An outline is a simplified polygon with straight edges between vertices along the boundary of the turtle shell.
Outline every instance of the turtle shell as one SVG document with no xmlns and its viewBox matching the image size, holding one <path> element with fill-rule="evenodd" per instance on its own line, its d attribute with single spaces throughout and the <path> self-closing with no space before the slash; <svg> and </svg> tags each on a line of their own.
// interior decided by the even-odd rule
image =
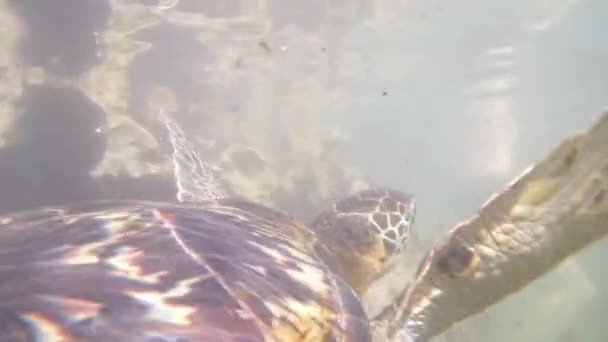
<svg viewBox="0 0 608 342">
<path fill-rule="evenodd" d="M 86 340 L 93 341 L 371 341 L 368 321 L 355 292 L 318 257 L 319 244 L 313 232 L 286 215 L 249 202 L 225 199 L 196 204 L 175 204 L 135 201 L 98 202 L 65 208 L 48 208 L 0 217 L 0 340 L 21 341 L 51 340 L 58 341 Z"/>
</svg>

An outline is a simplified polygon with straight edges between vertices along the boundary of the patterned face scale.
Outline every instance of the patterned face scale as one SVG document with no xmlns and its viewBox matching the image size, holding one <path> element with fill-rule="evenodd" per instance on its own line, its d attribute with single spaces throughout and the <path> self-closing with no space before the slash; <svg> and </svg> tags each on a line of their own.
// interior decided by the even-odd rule
<svg viewBox="0 0 608 342">
<path fill-rule="evenodd" d="M 415 204 L 412 196 L 398 191 L 387 189 L 369 189 L 354 194 L 335 203 L 331 209 L 321 213 L 309 226 L 319 239 L 319 249 L 318 253 L 325 262 L 358 293 L 362 294 L 377 279 L 390 269 L 397 257 L 404 249 L 409 239 L 415 211 Z M 327 253 L 322 253 L 323 249 L 327 249 Z"/>
<path fill-rule="evenodd" d="M 367 220 L 381 238 L 387 255 L 394 255 L 398 254 L 404 250 L 411 235 L 411 230 L 415 215 L 415 202 L 412 196 L 395 190 L 385 189 L 371 189 L 359 193 L 353 196 L 335 204 L 335 211 L 340 215 L 359 216 Z"/>
</svg>

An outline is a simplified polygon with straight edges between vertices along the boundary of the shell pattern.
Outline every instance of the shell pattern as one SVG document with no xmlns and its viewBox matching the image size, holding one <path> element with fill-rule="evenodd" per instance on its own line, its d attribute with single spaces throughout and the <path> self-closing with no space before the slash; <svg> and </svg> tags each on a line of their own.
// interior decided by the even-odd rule
<svg viewBox="0 0 608 342">
<path fill-rule="evenodd" d="M 0 303 L 0 340 L 33 341 L 37 340 L 138 341 L 193 341 L 202 340 L 225 341 L 319 341 L 370 341 L 370 332 L 366 317 L 354 291 L 317 257 L 313 249 L 317 237 L 308 229 L 283 214 L 249 202 L 234 200 L 219 200 L 195 205 L 167 204 L 152 202 L 99 202 L 85 206 L 66 208 L 52 208 L 0 217 Z"/>
</svg>

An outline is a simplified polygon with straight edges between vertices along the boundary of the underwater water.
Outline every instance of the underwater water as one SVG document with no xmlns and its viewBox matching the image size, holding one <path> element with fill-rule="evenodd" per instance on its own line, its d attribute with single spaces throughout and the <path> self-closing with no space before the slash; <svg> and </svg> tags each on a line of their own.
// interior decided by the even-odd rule
<svg viewBox="0 0 608 342">
<path fill-rule="evenodd" d="M 334 199 L 366 186 L 390 186 L 414 194 L 418 202 L 416 229 L 422 246 L 442 236 L 453 224 L 472 215 L 487 198 L 570 133 L 588 126 L 607 104 L 608 74 L 608 2 L 601 0 L 516 0 L 512 1 L 382 0 L 321 1 L 251 0 L 202 1 L 198 0 L 0 0 L 0 213 L 103 198 L 173 199 L 175 191 L 169 168 L 166 136 L 153 115 L 161 107 L 182 124 L 224 186 L 237 194 L 289 212 L 306 222 Z M 600 260 L 606 256 L 608 241 L 599 241 L 518 293 L 438 337 L 436 341 L 599 341 L 607 341 L 608 279 Z"/>
</svg>

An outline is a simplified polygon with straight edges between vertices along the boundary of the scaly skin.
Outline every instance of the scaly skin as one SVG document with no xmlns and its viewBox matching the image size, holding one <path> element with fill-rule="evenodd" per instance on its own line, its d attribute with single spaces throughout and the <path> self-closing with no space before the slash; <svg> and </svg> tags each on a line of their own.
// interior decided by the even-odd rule
<svg viewBox="0 0 608 342">
<path fill-rule="evenodd" d="M 544 160 L 530 168 L 504 191 L 490 199 L 475 217 L 453 228 L 445 240 L 439 243 L 430 251 L 418 270 L 416 277 L 397 309 L 397 316 L 389 330 L 393 334 L 403 328 L 417 341 L 426 341 L 467 317 L 476 314 L 522 288 L 540 276 L 553 269 L 565 259 L 593 242 L 603 238 L 608 232 L 608 113 L 604 113 L 598 121 L 587 131 L 566 139 L 549 154 Z"/>
</svg>

